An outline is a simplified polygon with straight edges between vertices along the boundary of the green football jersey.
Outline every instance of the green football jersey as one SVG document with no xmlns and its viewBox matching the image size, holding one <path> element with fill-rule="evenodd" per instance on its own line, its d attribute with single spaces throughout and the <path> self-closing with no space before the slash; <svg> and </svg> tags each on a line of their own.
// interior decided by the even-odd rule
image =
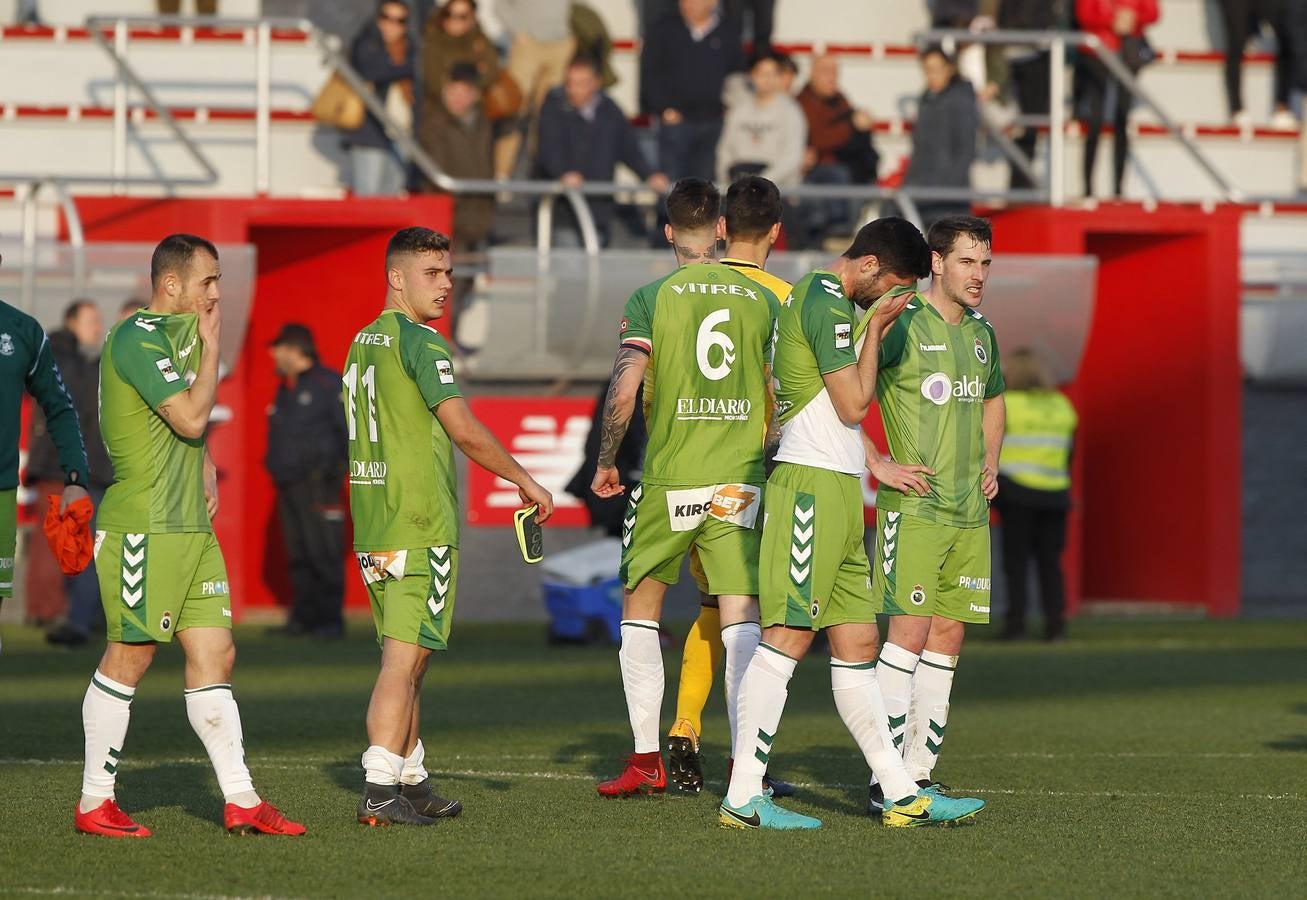
<svg viewBox="0 0 1307 900">
<path fill-rule="evenodd" d="M 455 380 L 452 356 L 446 341 L 435 329 L 414 322 L 398 310 L 387 310 L 354 337 L 342 379 L 350 458 L 350 501 L 355 551 L 389 551 L 437 546 L 458 546 L 459 516 L 455 467 L 451 440 L 433 411 L 443 401 L 462 395 Z"/>
<path fill-rule="evenodd" d="M 642 480 L 655 484 L 697 486 L 730 483 L 761 483 L 764 479 L 763 453 L 766 434 L 767 389 L 765 367 L 771 364 L 779 301 L 770 290 L 728 266 L 714 263 L 685 265 L 674 273 L 638 289 L 627 302 L 619 330 L 621 344 L 651 354 L 650 366 L 658 373 L 647 402 L 648 443 Z"/>
<path fill-rule="evenodd" d="M 197 374 L 201 356 L 196 314 L 164 315 L 143 310 L 112 327 L 107 336 L 100 362 L 100 420 L 102 437 L 113 464 L 116 479 L 108 489 L 97 515 L 97 529 L 128 533 L 212 532 L 203 487 L 204 438 L 190 439 L 178 435 L 156 411 L 165 400 L 187 389 Z"/>
<path fill-rule="evenodd" d="M 999 395 L 1005 390 L 994 329 L 976 310 L 966 310 L 959 325 L 949 325 L 921 294 L 915 295 L 883 340 L 878 362 L 877 397 L 891 454 L 898 463 L 927 465 L 937 473 L 929 478 L 933 490 L 924 499 L 881 486 L 877 494 L 877 506 L 949 526 L 976 527 L 988 522 L 988 504 L 980 488 L 985 449 L 982 425 L 984 401 Z"/>
<path fill-rule="evenodd" d="M 825 385 L 823 376 L 857 363 L 856 328 L 859 312 L 847 296 L 837 275 L 818 269 L 797 281 L 780 314 L 774 366 L 774 375 L 781 440 L 775 459 L 859 476 L 865 469 L 865 455 L 858 427 L 845 425 L 839 417 Z"/>
</svg>

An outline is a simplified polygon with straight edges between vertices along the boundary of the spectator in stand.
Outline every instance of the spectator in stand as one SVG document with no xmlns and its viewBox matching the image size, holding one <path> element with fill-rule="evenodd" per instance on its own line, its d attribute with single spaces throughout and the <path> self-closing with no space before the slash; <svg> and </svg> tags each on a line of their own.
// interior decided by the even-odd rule
<svg viewBox="0 0 1307 900">
<path fill-rule="evenodd" d="M 1010 84 L 1013 97 L 1021 116 L 1049 116 L 1050 54 L 1048 50 L 1037 45 L 991 45 L 987 56 L 990 82 Z M 1066 13 L 1064 0 L 1002 0 L 997 2 L 996 25 L 1001 30 L 1055 30 L 1063 27 Z M 1014 144 L 1033 163 L 1039 129 L 1033 126 L 1018 127 Z M 1009 186 L 1013 189 L 1031 188 L 1034 184 L 1018 166 L 1010 164 Z"/>
<path fill-rule="evenodd" d="M 96 509 L 113 477 L 113 470 L 100 435 L 98 411 L 99 359 L 105 331 L 102 315 L 94 302 L 83 299 L 72 302 L 63 313 L 62 328 L 49 334 L 49 346 L 77 416 L 88 458 L 89 478 L 86 485 Z M 88 642 L 91 631 L 104 620 L 94 561 L 79 576 L 65 577 L 46 539 L 37 538 L 28 542 L 27 578 L 28 618 L 43 624 L 56 622 L 45 637 L 50 643 L 77 646 Z M 48 496 L 58 496 L 64 489 L 64 475 L 55 443 L 47 428 L 45 417 L 38 405 L 33 412 L 27 479 L 37 493 L 37 521 L 45 521 Z"/>
<path fill-rule="evenodd" d="M 121 321 L 130 317 L 140 310 L 148 308 L 148 302 L 139 298 L 133 297 L 124 301 L 119 309 L 117 320 Z"/>
<path fill-rule="evenodd" d="M 943 29 L 966 28 L 980 15 L 980 5 L 979 0 L 927 0 L 926 6 L 930 14 L 932 28 Z"/>
<path fill-rule="evenodd" d="M 800 92 L 797 99 L 807 121 L 807 144 L 803 159 L 804 182 L 816 184 L 874 184 L 877 179 L 879 158 L 872 142 L 873 120 L 867 112 L 854 108 L 839 88 L 839 65 L 836 57 L 826 54 L 814 58 L 808 82 Z M 802 244 L 810 247 L 832 229 L 850 224 L 852 211 L 847 201 L 830 200 L 804 203 Z"/>
<path fill-rule="evenodd" d="M 350 61 L 361 77 L 370 84 L 396 128 L 410 133 L 413 125 L 415 50 L 408 32 L 409 14 L 407 5 L 399 0 L 380 0 L 374 21 L 368 24 L 358 33 L 351 48 Z M 353 192 L 359 196 L 395 195 L 405 187 L 405 162 L 379 120 L 369 112 L 362 126 L 344 136 L 350 154 Z"/>
<path fill-rule="evenodd" d="M 422 75 L 424 115 L 440 107 L 444 82 L 456 64 L 471 64 L 475 70 L 480 91 L 485 91 L 495 80 L 500 69 L 497 49 L 484 33 L 478 20 L 476 0 L 449 0 L 433 10 L 423 26 Z"/>
<path fill-rule="evenodd" d="M 912 135 L 912 153 L 904 181 L 904 185 L 937 188 L 967 188 L 971 186 L 970 170 L 976 156 L 976 133 L 980 121 L 975 91 L 970 83 L 959 77 L 954 60 L 939 47 L 930 47 L 922 53 L 921 62 L 926 88 L 920 98 L 917 118 Z M 970 213 L 970 200 L 928 200 L 917 203 L 925 228 L 941 217 Z"/>
<path fill-rule="evenodd" d="M 495 151 L 495 176 L 502 179 L 510 178 L 515 171 L 521 149 L 523 127 L 530 128 L 532 118 L 539 110 L 547 94 L 562 82 L 569 61 L 575 54 L 576 43 L 571 30 L 570 0 L 495 0 L 498 18 L 514 33 L 507 60 L 508 71 L 522 91 L 524 106 L 522 121 L 497 140 Z"/>
<path fill-rule="evenodd" d="M 738 33 L 742 35 L 748 34 L 754 55 L 771 51 L 771 39 L 774 23 L 775 0 L 726 0 L 726 17 L 733 25 Z M 746 10 L 749 14 L 751 28 L 746 31 L 744 22 Z"/>
<path fill-rule="evenodd" d="M 781 69 L 780 79 L 782 92 L 790 96 L 795 96 L 795 85 L 798 73 L 798 68 L 792 56 L 784 53 L 776 52 L 775 54 Z"/>
<path fill-rule="evenodd" d="M 1044 615 L 1044 640 L 1057 640 L 1065 637 L 1064 584 L 1060 558 L 1065 544 L 1070 495 L 1070 456 L 1078 418 L 1069 400 L 1056 389 L 1038 357 L 1027 348 L 1017 349 L 1004 360 L 1007 423 L 998 474 L 999 489 L 996 505 L 1002 518 L 1002 556 L 1009 603 L 1001 638 L 1014 641 L 1025 638 L 1029 564 L 1034 560 Z"/>
<path fill-rule="evenodd" d="M 1079 90 L 1084 109 L 1085 140 L 1083 162 L 1084 193 L 1086 197 L 1093 197 L 1093 173 L 1101 130 L 1109 106 L 1113 107 L 1113 197 L 1121 198 L 1129 142 L 1128 119 L 1133 97 L 1124 90 L 1096 57 L 1082 56 Z M 1158 0 L 1076 0 L 1076 17 L 1081 29 L 1095 34 L 1111 50 L 1119 53 L 1126 64 L 1136 73 L 1148 60 L 1151 52 L 1144 38 L 1144 28 L 1159 19 Z"/>
<path fill-rule="evenodd" d="M 1242 69 L 1244 50 L 1249 36 L 1261 28 L 1263 23 L 1269 24 L 1275 36 L 1277 48 L 1274 70 L 1273 93 L 1274 109 L 1270 125 L 1277 130 L 1293 131 L 1298 125 L 1289 105 L 1296 54 L 1300 49 L 1292 33 L 1293 9 L 1305 6 L 1301 0 L 1219 0 L 1226 37 L 1225 86 L 1232 121 L 1241 128 L 1251 126 L 1251 120 L 1243 105 L 1242 88 Z"/>
<path fill-rule="evenodd" d="M 423 118 L 418 133 L 420 143 L 441 170 L 453 177 L 488 180 L 493 176 L 491 157 L 492 137 L 490 124 L 481 110 L 481 73 L 475 63 L 465 61 L 454 64 L 448 73 L 440 79 L 440 93 Z M 487 241 L 493 224 L 494 199 L 485 195 L 458 195 L 454 201 L 454 239 L 461 251 L 481 249 Z M 427 182 L 424 186 L 429 192 L 437 189 Z"/>
<path fill-rule="evenodd" d="M 492 152 L 492 127 L 482 108 L 479 70 L 473 62 L 461 62 L 454 65 L 442 82 L 440 98 L 422 119 L 419 129 L 419 141 L 441 170 L 455 178 L 490 179 L 493 175 Z M 453 239 L 456 251 L 461 254 L 483 250 L 488 243 L 493 225 L 495 202 L 493 197 L 482 194 L 461 194 L 454 197 Z M 472 277 L 455 274 L 453 291 L 447 302 L 450 332 L 457 339 L 459 321 L 465 302 L 471 298 Z M 424 190 L 434 191 L 436 186 L 424 181 Z"/>
<path fill-rule="evenodd" d="M 782 91 L 780 63 L 775 53 L 764 52 L 753 59 L 749 72 L 754 92 L 728 109 L 717 151 L 716 177 L 720 183 L 729 183 L 744 175 L 760 175 L 782 188 L 800 182 L 807 139 L 807 124 L 802 110 L 792 97 Z"/>
<path fill-rule="evenodd" d="M 659 166 L 673 181 L 686 177 L 713 178 L 717 148 L 723 125 L 722 91 L 727 75 L 744 69 L 745 62 L 738 31 L 719 14 L 716 0 L 679 0 L 677 13 L 662 18 L 648 31 L 641 56 L 640 108 L 657 123 Z"/>
<path fill-rule="evenodd" d="M 275 485 L 279 518 L 287 556 L 287 567 L 293 593 L 291 613 L 287 623 L 273 632 L 292 637 L 306 635 L 333 640 L 343 635 L 344 560 L 344 513 L 341 492 L 348 465 L 346 422 L 341 400 L 342 376 L 320 364 L 311 331 L 303 324 L 287 323 L 268 347 L 281 380 L 268 419 L 269 429 L 265 465 Z"/>
<path fill-rule="evenodd" d="M 576 57 L 567 68 L 563 86 L 550 92 L 541 110 L 538 133 L 537 177 L 558 180 L 570 187 L 579 187 L 587 181 L 613 181 L 617 163 L 623 163 L 660 194 L 667 190 L 668 178 L 654 168 L 645 157 L 625 115 L 613 100 L 602 91 L 602 76 L 598 61 L 588 57 Z M 561 243 L 579 244 L 578 227 L 569 204 L 557 204 L 555 208 L 556 238 L 564 237 Z M 589 202 L 602 243 L 608 244 L 614 207 L 612 199 L 592 197 Z"/>
</svg>

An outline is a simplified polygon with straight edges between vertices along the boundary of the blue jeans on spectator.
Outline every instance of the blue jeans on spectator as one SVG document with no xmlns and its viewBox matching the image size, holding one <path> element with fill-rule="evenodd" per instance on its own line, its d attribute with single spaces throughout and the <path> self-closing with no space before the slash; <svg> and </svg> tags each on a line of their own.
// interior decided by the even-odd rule
<svg viewBox="0 0 1307 900">
<path fill-rule="evenodd" d="M 847 225 L 852 217 L 851 205 L 847 200 L 833 199 L 807 200 L 801 204 L 803 229 L 802 240 L 805 247 L 816 246 L 832 229 Z M 825 185 L 847 185 L 852 183 L 851 173 L 843 163 L 817 163 L 804 178 L 805 183 Z"/>
<path fill-rule="evenodd" d="M 89 634 L 104 624 L 104 614 L 94 559 L 82 573 L 65 579 L 65 587 L 68 599 L 67 622 L 70 627 L 83 634 Z M 105 493 L 103 489 L 92 487 L 89 492 L 97 514 Z M 95 524 L 95 516 L 93 516 L 90 526 L 94 534 Z"/>
<path fill-rule="evenodd" d="M 724 125 L 721 120 L 709 121 L 684 121 L 676 125 L 661 124 L 658 129 L 658 152 L 659 168 L 673 181 L 687 177 L 697 177 L 712 180 L 715 174 L 717 145 Z"/>
<path fill-rule="evenodd" d="M 399 194 L 404 187 L 405 165 L 391 148 L 351 145 L 349 149 L 351 168 L 352 189 L 356 196 L 391 196 Z"/>
</svg>

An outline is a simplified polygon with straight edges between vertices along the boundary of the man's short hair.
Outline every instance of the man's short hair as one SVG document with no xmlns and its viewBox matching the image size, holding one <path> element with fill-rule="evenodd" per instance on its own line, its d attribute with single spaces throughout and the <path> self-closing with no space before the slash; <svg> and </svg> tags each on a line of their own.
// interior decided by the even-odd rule
<svg viewBox="0 0 1307 900">
<path fill-rule="evenodd" d="M 927 242 L 930 250 L 944 257 L 952 250 L 958 237 L 965 235 L 988 247 L 992 247 L 992 226 L 989 220 L 972 216 L 959 215 L 944 217 L 933 223 L 928 230 Z"/>
<path fill-rule="evenodd" d="M 772 181 L 757 175 L 746 175 L 736 180 L 729 186 L 726 196 L 724 213 L 728 238 L 756 239 L 762 237 L 776 224 L 781 221 L 783 209 L 779 189 Z"/>
<path fill-rule="evenodd" d="M 675 230 L 698 231 L 713 228 L 720 215 L 721 199 L 719 191 L 712 182 L 700 178 L 688 177 L 676 182 L 666 199 L 668 221 Z"/>
<path fill-rule="evenodd" d="M 782 71 L 787 72 L 793 75 L 797 75 L 798 71 L 798 67 L 792 56 L 788 54 L 779 52 L 775 52 L 775 58 Z"/>
<path fill-rule="evenodd" d="M 216 261 L 219 257 L 217 249 L 213 243 L 201 237 L 191 234 L 179 233 L 166 236 L 154 249 L 151 260 L 151 284 L 154 288 L 165 274 L 172 273 L 182 277 L 187 273 L 197 250 L 203 250 Z"/>
<path fill-rule="evenodd" d="M 882 268 L 896 275 L 923 278 L 930 274 L 931 268 L 930 250 L 925 239 L 916 227 L 902 217 L 883 217 L 867 223 L 859 230 L 850 246 L 843 254 L 844 258 L 855 259 L 870 255 L 876 256 Z"/>
<path fill-rule="evenodd" d="M 432 252 L 449 252 L 451 244 L 449 237 L 426 227 L 414 226 L 397 231 L 388 242 L 385 258 L 387 270 L 393 265 L 397 257 Z"/>
<path fill-rule="evenodd" d="M 603 70 L 601 62 L 592 54 L 587 52 L 579 52 L 571 58 L 568 64 L 569 68 L 579 67 L 588 69 L 597 77 L 602 78 Z"/>
<path fill-rule="evenodd" d="M 79 316 L 83 309 L 96 306 L 93 300 L 83 298 L 72 300 L 64 310 L 62 321 L 65 325 L 69 325 Z"/>
<path fill-rule="evenodd" d="M 765 48 L 753 54 L 749 60 L 749 71 L 751 71 L 760 64 L 769 61 L 775 64 L 778 68 L 783 70 L 785 67 L 781 54 L 769 48 Z"/>
</svg>

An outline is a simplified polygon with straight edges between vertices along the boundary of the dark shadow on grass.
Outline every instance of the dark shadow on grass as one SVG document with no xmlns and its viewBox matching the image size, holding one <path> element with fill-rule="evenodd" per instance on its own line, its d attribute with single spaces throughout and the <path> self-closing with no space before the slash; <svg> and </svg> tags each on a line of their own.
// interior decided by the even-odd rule
<svg viewBox="0 0 1307 900">
<path fill-rule="evenodd" d="M 222 795 L 216 790 L 212 768 L 204 763 L 158 763 L 132 767 L 118 779 L 118 797 L 133 814 L 139 813 L 146 817 L 153 810 L 164 807 L 180 807 L 185 813 L 203 821 L 221 823 L 224 803 Z"/>
<path fill-rule="evenodd" d="M 560 764 L 578 765 L 587 773 L 597 778 L 610 778 L 619 775 L 625 758 L 632 753 L 630 739 L 623 735 L 615 735 L 610 732 L 593 732 L 576 738 L 559 748 L 554 755 L 553 761 Z"/>
<path fill-rule="evenodd" d="M 329 763 L 321 766 L 321 770 L 337 786 L 355 795 L 360 794 L 363 787 L 363 774 L 360 765 L 343 760 L 338 763 Z M 438 768 L 429 768 L 433 784 L 438 792 L 442 783 L 448 782 L 463 783 L 476 783 L 491 791 L 505 792 L 513 788 L 512 782 L 499 778 L 469 775 L 454 771 L 443 771 Z"/>
<path fill-rule="evenodd" d="M 1265 746 L 1269 749 L 1287 752 L 1307 752 L 1307 734 L 1301 734 L 1274 741 L 1266 742 Z M 1294 714 L 1307 715 L 1307 704 L 1300 704 L 1292 705 L 1291 710 Z"/>
</svg>

